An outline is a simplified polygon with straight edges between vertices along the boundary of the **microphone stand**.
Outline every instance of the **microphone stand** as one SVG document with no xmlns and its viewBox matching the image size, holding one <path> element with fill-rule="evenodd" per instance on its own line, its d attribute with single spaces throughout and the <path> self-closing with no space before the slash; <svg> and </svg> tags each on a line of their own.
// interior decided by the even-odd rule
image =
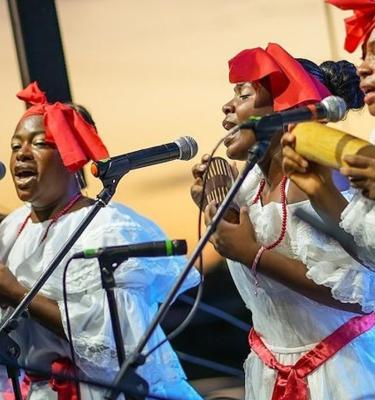
<svg viewBox="0 0 375 400">
<path fill-rule="evenodd" d="M 154 318 L 140 340 L 135 350 L 128 357 L 121 367 L 112 385 L 113 387 L 118 388 L 122 387 L 123 381 L 127 379 L 129 372 L 129 368 L 133 367 L 137 367 L 145 362 L 146 358 L 142 353 L 146 345 L 159 324 L 165 317 L 186 278 L 193 267 L 195 262 L 199 256 L 210 237 L 214 233 L 219 222 L 222 218 L 241 186 L 249 172 L 263 155 L 267 149 L 269 143 L 265 140 L 254 144 L 249 151 L 249 156 L 245 166 L 230 189 L 224 200 L 217 211 L 206 231 L 198 243 L 189 261 L 173 286 L 166 299 L 160 307 Z M 105 400 L 116 400 L 120 392 L 120 389 L 112 389 L 105 394 Z"/>
<path fill-rule="evenodd" d="M 22 400 L 22 395 L 19 382 L 19 370 L 16 365 L 17 365 L 17 361 L 16 361 L 20 354 L 20 349 L 17 343 L 12 339 L 4 332 L 0 332 L 0 365 L 5 365 L 7 370 L 7 376 L 11 379 L 15 400 Z"/>
<path fill-rule="evenodd" d="M 116 255 L 109 255 L 103 254 L 98 257 L 103 288 L 106 292 L 114 337 L 117 353 L 119 368 L 122 366 L 126 358 L 125 348 L 122 334 L 120 321 L 117 304 L 115 299 L 114 290 L 116 286 L 114 275 L 115 269 L 123 262 L 128 259 L 127 255 L 120 254 Z M 137 375 L 134 369 L 130 369 L 128 377 L 128 384 L 130 381 L 134 388 L 133 393 L 140 391 L 143 393 L 148 393 L 148 384 L 144 379 Z M 135 396 L 131 396 L 127 395 L 128 400 L 144 400 L 146 399 L 145 395 Z"/>
<path fill-rule="evenodd" d="M 0 326 L 0 361 L 5 361 L 5 363 L 14 362 L 18 357 L 20 353 L 20 346 L 7 335 L 18 327 L 18 319 L 23 315 L 27 314 L 27 308 L 45 283 L 53 273 L 71 248 L 76 242 L 99 211 L 107 205 L 115 193 L 119 181 L 130 169 L 130 163 L 124 163 L 121 172 L 115 174 L 109 169 L 107 174 L 100 177 L 104 187 L 97 196 L 94 206 L 74 231 L 70 238 L 68 239 L 48 266 L 31 288 L 27 294 L 18 305 L 11 314 Z M 18 369 L 12 367 L 8 369 L 8 375 L 12 381 L 16 400 L 22 400 L 20 387 L 18 379 L 19 373 Z"/>
</svg>

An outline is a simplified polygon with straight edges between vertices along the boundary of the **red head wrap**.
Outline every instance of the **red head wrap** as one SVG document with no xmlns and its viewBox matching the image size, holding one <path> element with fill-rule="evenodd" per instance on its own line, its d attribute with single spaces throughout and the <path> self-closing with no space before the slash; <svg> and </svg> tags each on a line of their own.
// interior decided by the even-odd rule
<svg viewBox="0 0 375 400">
<path fill-rule="evenodd" d="M 253 82 L 269 76 L 271 94 L 273 98 L 274 111 L 280 111 L 300 105 L 312 102 L 318 102 L 331 94 L 327 88 L 320 82 L 306 71 L 299 62 L 295 59 L 280 46 L 271 42 L 265 50 L 258 48 L 244 50 L 229 61 L 229 79 L 231 83 L 249 82 Z"/>
<path fill-rule="evenodd" d="M 354 10 L 354 15 L 345 19 L 346 36 L 344 48 L 349 52 L 353 52 L 359 45 L 367 40 L 375 25 L 375 0 L 325 0 L 326 2 L 344 10 Z"/>
<path fill-rule="evenodd" d="M 109 157 L 108 151 L 98 135 L 95 127 L 86 122 L 80 114 L 70 106 L 57 102 L 53 104 L 49 104 L 45 95 L 39 88 L 36 82 L 30 84 L 23 90 L 16 94 L 18 98 L 32 105 L 25 113 L 22 118 L 32 115 L 42 115 L 44 120 L 46 141 L 55 144 L 59 152 L 65 167 L 71 172 L 76 172 L 90 160 L 98 161 Z"/>
</svg>

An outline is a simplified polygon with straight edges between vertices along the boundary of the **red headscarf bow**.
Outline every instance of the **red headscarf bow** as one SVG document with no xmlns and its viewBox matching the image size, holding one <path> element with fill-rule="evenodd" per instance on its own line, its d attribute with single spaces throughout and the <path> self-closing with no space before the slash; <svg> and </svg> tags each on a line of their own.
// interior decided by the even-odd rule
<svg viewBox="0 0 375 400">
<path fill-rule="evenodd" d="M 280 111 L 303 104 L 320 101 L 331 94 L 327 88 L 320 82 L 306 71 L 299 62 L 295 59 L 280 46 L 271 42 L 265 50 L 258 48 L 244 50 L 229 61 L 229 79 L 231 83 L 250 82 L 257 81 L 265 77 L 269 77 L 271 93 L 274 102 L 273 106 L 275 111 Z"/>
<path fill-rule="evenodd" d="M 45 95 L 39 88 L 35 81 L 17 94 L 18 98 L 32 105 L 25 113 L 22 118 L 32 115 L 43 115 L 45 128 L 45 137 L 47 142 L 55 144 L 61 156 L 63 163 L 68 170 L 73 173 L 77 171 L 81 168 L 90 160 L 98 161 L 109 157 L 108 151 L 98 135 L 95 127 L 86 122 L 80 114 L 70 106 L 57 102 L 53 104 L 49 104 Z"/>
<path fill-rule="evenodd" d="M 361 43 L 365 42 L 375 26 L 375 0 L 325 0 L 326 2 L 344 10 L 354 10 L 354 15 L 345 19 L 346 36 L 344 48 L 349 52 L 353 52 Z"/>
</svg>

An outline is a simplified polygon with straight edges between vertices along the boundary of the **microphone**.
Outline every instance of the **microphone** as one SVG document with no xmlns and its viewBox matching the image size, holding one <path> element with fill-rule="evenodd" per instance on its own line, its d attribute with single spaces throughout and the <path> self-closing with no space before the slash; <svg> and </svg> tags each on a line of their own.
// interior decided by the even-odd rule
<svg viewBox="0 0 375 400">
<path fill-rule="evenodd" d="M 1 162 L 0 163 L 0 180 L 4 178 L 6 173 L 6 169 L 5 165 Z"/>
<path fill-rule="evenodd" d="M 329 122 L 337 122 L 345 117 L 347 109 L 346 102 L 341 98 L 337 96 L 329 96 L 318 103 L 271 114 L 258 118 L 251 117 L 250 120 L 240 125 L 240 129 L 250 129 L 254 130 L 257 140 L 270 140 L 275 132 L 283 131 L 285 125 L 314 120 Z"/>
<path fill-rule="evenodd" d="M 81 258 L 96 258 L 101 256 L 116 257 L 121 257 L 123 260 L 134 257 L 160 257 L 181 255 L 185 255 L 187 252 L 187 244 L 185 240 L 165 240 L 163 241 L 154 241 L 135 244 L 114 246 L 92 249 L 86 249 L 80 252 L 75 253 L 72 258 L 74 259 Z"/>
<path fill-rule="evenodd" d="M 297 125 L 293 130 L 293 133 L 296 137 L 296 142 L 295 151 L 307 159 L 328 167 L 337 169 L 346 164 L 343 159 L 345 155 L 355 155 L 357 154 L 373 158 L 375 157 L 375 146 L 364 140 L 351 135 L 347 133 L 319 123 L 313 122 L 306 122 Z"/>
<path fill-rule="evenodd" d="M 197 154 L 198 146 L 195 140 L 189 136 L 185 136 L 179 138 L 174 142 L 137 151 L 113 157 L 106 160 L 93 162 L 91 166 L 91 172 L 95 177 L 104 178 L 115 178 L 124 174 L 131 170 L 145 167 L 177 159 L 186 160 L 190 160 Z"/>
</svg>

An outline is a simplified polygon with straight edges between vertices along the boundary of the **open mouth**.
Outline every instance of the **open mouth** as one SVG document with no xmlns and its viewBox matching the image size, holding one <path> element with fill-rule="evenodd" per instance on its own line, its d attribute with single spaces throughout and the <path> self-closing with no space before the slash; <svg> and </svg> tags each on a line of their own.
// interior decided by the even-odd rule
<svg viewBox="0 0 375 400">
<path fill-rule="evenodd" d="M 36 176 L 36 173 L 32 171 L 28 171 L 24 170 L 26 171 L 22 171 L 14 175 L 16 176 L 16 177 L 21 179 L 26 178 L 33 177 L 31 176 Z"/>
<path fill-rule="evenodd" d="M 35 168 L 29 167 L 17 167 L 16 166 L 14 175 L 16 184 L 20 187 L 25 187 L 37 179 L 37 172 Z"/>
<path fill-rule="evenodd" d="M 229 131 L 231 129 L 235 126 L 236 126 L 236 124 L 227 120 L 224 119 L 222 123 L 222 127 L 223 126 L 225 130 Z"/>
<path fill-rule="evenodd" d="M 375 87 L 373 86 L 362 86 L 361 88 L 365 95 L 365 102 L 369 102 L 367 101 L 372 100 L 375 95 Z"/>
</svg>

